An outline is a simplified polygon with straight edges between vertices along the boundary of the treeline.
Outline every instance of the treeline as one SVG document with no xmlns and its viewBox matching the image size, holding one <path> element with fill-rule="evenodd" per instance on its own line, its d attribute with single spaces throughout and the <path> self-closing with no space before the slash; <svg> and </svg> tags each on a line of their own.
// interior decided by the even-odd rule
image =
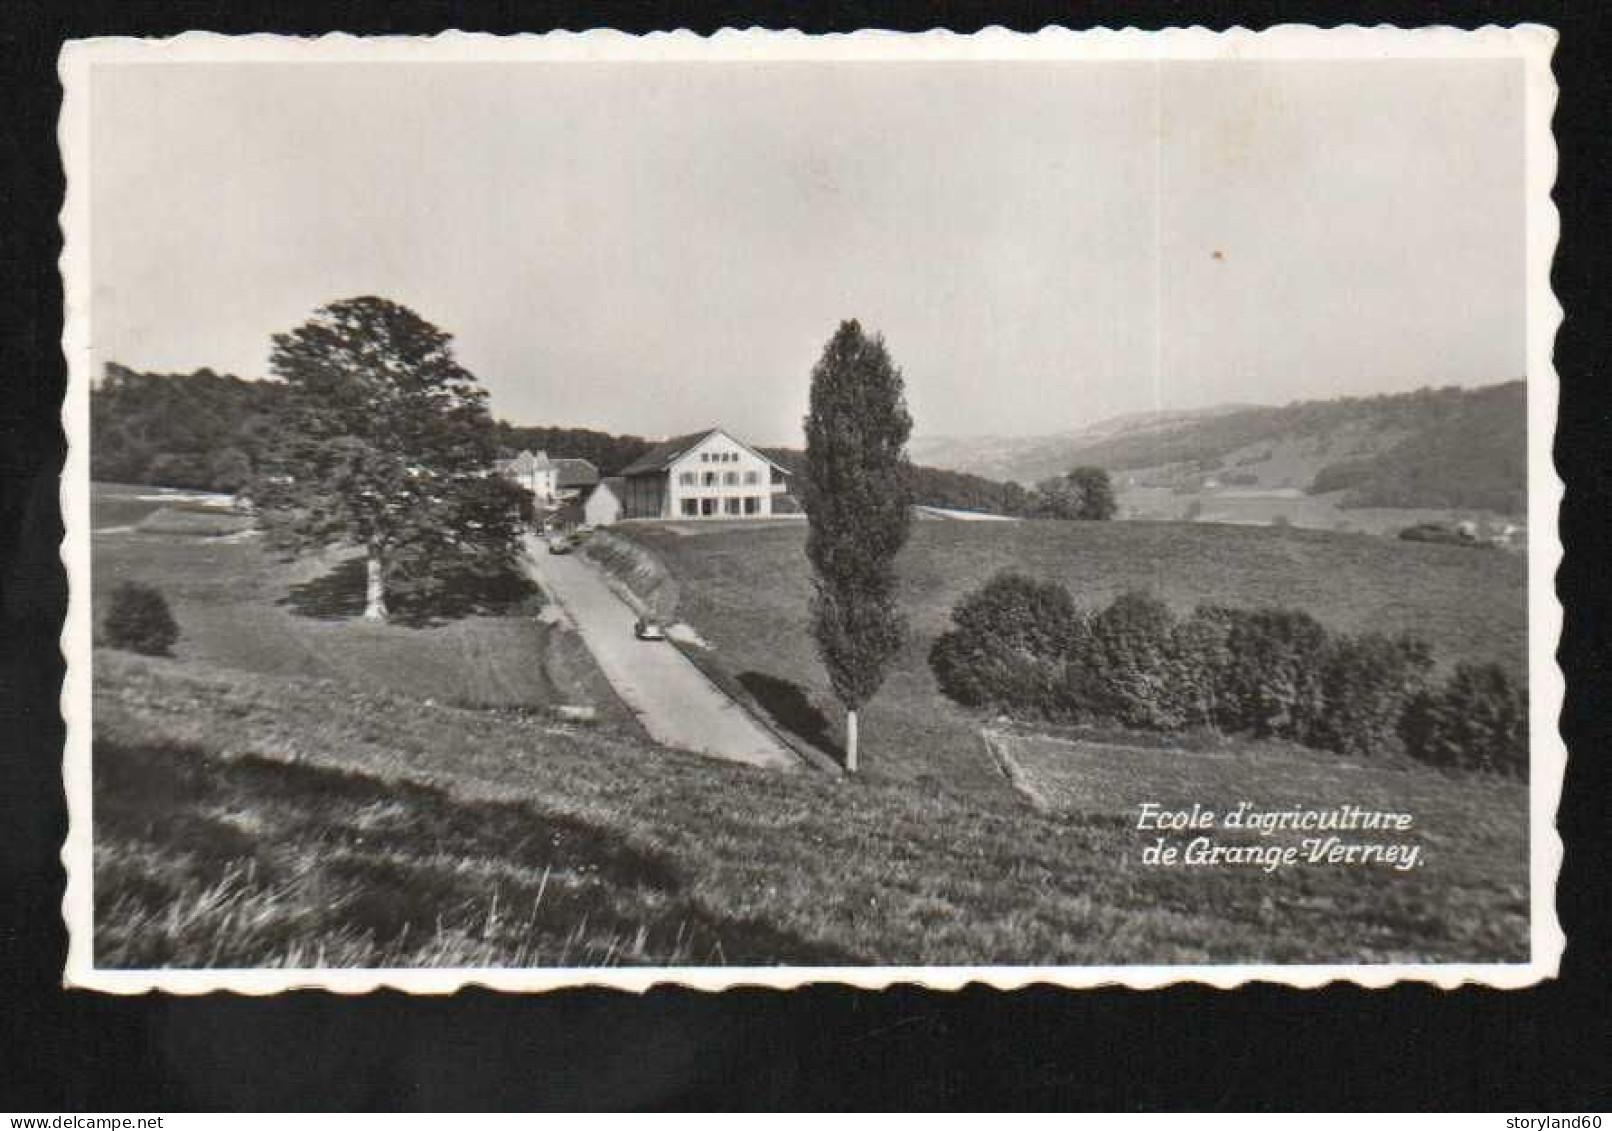
<svg viewBox="0 0 1612 1131">
<path fill-rule="evenodd" d="M 98 480 L 233 492 L 250 482 L 274 433 L 274 418 L 286 389 L 279 381 L 247 380 L 203 369 L 189 374 L 141 373 L 113 363 L 106 366 L 104 380 L 91 391 L 92 438 L 91 443 L 92 477 Z M 922 505 L 1025 517 L 1068 517 L 1066 491 L 1049 495 L 1012 483 L 934 467 L 913 466 L 912 483 L 915 501 Z M 494 420 L 495 443 L 506 457 L 524 450 L 547 452 L 550 456 L 588 459 L 605 475 L 617 474 L 654 445 L 648 438 L 581 428 L 515 425 Z M 761 452 L 798 476 L 804 464 L 804 451 L 788 448 L 763 448 Z"/>
<path fill-rule="evenodd" d="M 95 480 L 232 492 L 250 483 L 275 432 L 274 421 L 286 395 L 284 383 L 272 380 L 248 380 L 203 368 L 192 373 L 146 373 L 109 362 L 100 384 L 91 389 L 91 469 Z M 604 474 L 615 474 L 652 446 L 641 437 L 577 428 L 516 426 L 495 420 L 495 442 L 506 456 L 524 450 L 547 451 L 549 455 L 589 459 Z"/>
<path fill-rule="evenodd" d="M 915 502 L 920 505 L 1027 517 L 1035 511 L 1036 493 L 1014 482 L 1000 482 L 974 474 L 912 464 L 911 483 Z M 799 449 L 769 447 L 757 449 L 797 477 L 804 471 L 805 453 Z"/>
<path fill-rule="evenodd" d="M 91 391 L 91 475 L 96 480 L 233 492 L 249 482 L 272 432 L 276 409 L 286 392 L 279 382 L 245 380 L 203 369 L 187 374 L 143 373 L 109 362 L 102 383 Z"/>
<path fill-rule="evenodd" d="M 544 451 L 551 457 L 577 458 L 586 459 L 595 465 L 602 475 L 615 475 L 650 449 L 654 443 L 644 438 L 628 434 L 616 435 L 591 429 L 536 426 L 516 426 L 503 421 L 495 421 L 495 433 L 499 446 L 510 456 L 524 450 L 534 452 Z"/>
<path fill-rule="evenodd" d="M 1205 729 L 1284 739 L 1357 757 L 1399 752 L 1432 764 L 1523 775 L 1528 767 L 1527 698 L 1499 666 L 1461 664 L 1444 683 L 1433 682 L 1430 646 L 1410 636 L 1332 633 L 1302 610 L 1205 605 L 1180 618 L 1163 601 L 1144 593 L 1127 593 L 1095 612 L 1077 605 L 1064 585 L 1005 572 L 962 600 L 952 613 L 953 627 L 935 641 L 929 662 L 943 692 L 958 702 L 1023 718 L 1109 724 L 1165 732 Z"/>
</svg>

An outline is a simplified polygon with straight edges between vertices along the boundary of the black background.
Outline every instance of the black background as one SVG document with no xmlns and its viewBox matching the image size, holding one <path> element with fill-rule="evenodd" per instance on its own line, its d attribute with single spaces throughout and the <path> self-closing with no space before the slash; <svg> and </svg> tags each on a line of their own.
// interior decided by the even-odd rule
<svg viewBox="0 0 1612 1131">
<path fill-rule="evenodd" d="M 0 287 L 0 578 L 11 612 L 0 624 L 0 1108 L 34 1113 L 280 1107 L 1048 1106 L 1110 1108 L 1467 1108 L 1561 1112 L 1612 1107 L 1612 980 L 1608 976 L 1608 692 L 1612 690 L 1605 561 L 1612 502 L 1612 401 L 1598 351 L 1609 339 L 1606 214 L 1610 88 L 1606 19 L 1597 3 L 668 4 L 644 3 L 239 2 L 56 4 L 14 0 L 0 11 Z M 1569 691 L 1562 724 L 1571 754 L 1558 823 L 1567 849 L 1557 900 L 1568 943 L 1560 979 L 1528 991 L 1247 987 L 1231 993 L 1189 986 L 1154 992 L 968 989 L 951 995 L 913 989 L 621 993 L 577 990 L 527 998 L 474 990 L 437 1000 L 299 992 L 261 1000 L 235 996 L 121 998 L 59 989 L 66 939 L 59 912 L 63 878 L 57 853 L 67 825 L 60 777 L 59 634 L 66 588 L 55 554 L 61 530 L 55 492 L 65 444 L 58 423 L 65 378 L 61 339 L 57 53 L 64 39 L 96 35 L 165 35 L 196 27 L 220 31 L 428 33 L 451 27 L 498 32 L 610 26 L 634 32 L 683 27 L 705 34 L 727 25 L 832 30 L 1071 26 L 1267 26 L 1287 22 L 1475 26 L 1525 21 L 1557 27 L 1560 248 L 1552 279 L 1567 313 L 1555 353 L 1562 391 L 1556 458 L 1568 490 L 1560 524 L 1567 555 L 1557 583 L 1568 613 L 1561 654 Z"/>
</svg>

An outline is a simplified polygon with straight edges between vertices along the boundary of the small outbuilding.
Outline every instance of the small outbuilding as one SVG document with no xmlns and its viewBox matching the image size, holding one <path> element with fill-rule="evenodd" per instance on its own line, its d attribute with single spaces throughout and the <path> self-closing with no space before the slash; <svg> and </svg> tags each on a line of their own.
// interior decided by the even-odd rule
<svg viewBox="0 0 1612 1131">
<path fill-rule="evenodd" d="M 623 479 L 619 477 L 608 477 L 599 481 L 587 495 L 582 503 L 583 521 L 590 526 L 604 526 L 614 524 L 622 516 Z"/>
</svg>

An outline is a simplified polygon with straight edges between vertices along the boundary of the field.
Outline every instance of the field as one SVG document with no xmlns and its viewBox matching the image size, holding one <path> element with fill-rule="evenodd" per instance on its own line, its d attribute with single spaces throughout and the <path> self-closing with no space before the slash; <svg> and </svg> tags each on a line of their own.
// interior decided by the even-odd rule
<svg viewBox="0 0 1612 1131">
<path fill-rule="evenodd" d="M 1082 604 L 1103 605 L 1128 587 L 1148 587 L 1180 610 L 1208 601 L 1249 606 L 1279 604 L 1305 609 L 1334 630 L 1410 631 L 1431 643 L 1441 664 L 1463 659 L 1498 661 L 1523 679 L 1526 668 L 1525 562 L 1510 554 L 1291 529 L 1151 523 L 971 523 L 917 522 L 901 560 L 904 602 L 910 617 L 910 639 L 879 695 L 868 705 L 863 722 L 863 765 L 870 776 L 987 793 L 1004 788 L 979 740 L 979 720 L 941 696 L 927 665 L 928 650 L 960 597 L 1003 568 L 1064 580 Z M 681 614 L 714 649 L 705 659 L 753 691 L 777 722 L 838 757 L 841 722 L 808 632 L 809 583 L 801 527 L 745 529 L 726 523 L 694 536 L 632 523 L 619 529 L 658 554 L 682 584 Z"/>
<path fill-rule="evenodd" d="M 1004 784 L 976 724 L 935 697 L 920 655 L 888 687 L 868 729 L 870 774 L 853 780 L 826 773 L 780 775 L 656 748 L 619 715 L 578 727 L 541 710 L 558 697 L 605 699 L 586 656 L 554 648 L 570 636 L 523 612 L 453 617 L 420 628 L 360 622 L 340 555 L 283 564 L 248 536 L 149 535 L 136 530 L 94 538 L 96 601 L 122 576 L 154 582 L 167 591 L 184 634 L 173 658 L 152 659 L 96 649 L 94 720 L 96 962 L 107 967 L 389 965 L 1144 963 L 1519 959 L 1525 954 L 1516 873 L 1525 839 L 1517 787 L 1394 765 L 1370 766 L 1349 800 L 1428 795 L 1428 866 L 1419 874 L 1325 867 L 1269 877 L 1245 869 L 1216 872 L 1211 882 L 1134 866 L 1142 841 L 1127 817 L 1129 793 L 1194 754 L 1128 759 L 1139 777 L 1038 810 Z M 760 588 L 805 599 L 797 526 L 642 535 L 685 571 L 684 610 L 728 665 L 737 653 L 735 625 L 711 613 L 726 603 L 753 617 L 781 615 L 743 583 L 767 567 L 780 573 Z M 921 635 L 939 630 L 953 595 L 1000 559 L 1032 563 L 1038 524 L 933 523 L 919 525 L 907 573 Z M 773 701 L 815 676 L 785 621 L 767 628 L 735 671 Z M 1099 780 L 1025 740 L 1014 755 L 1071 791 Z M 1274 764 L 1291 780 L 1324 782 L 1337 765 L 1312 752 L 1283 750 Z M 1480 631 L 1456 618 L 1453 598 L 1438 616 L 1443 650 Z M 1462 567 L 1481 556 L 1436 546 L 1390 546 Z M 1428 598 L 1414 585 L 1439 571 L 1422 569 L 1397 588 L 1406 601 Z M 1500 581 L 1462 574 L 1446 582 L 1480 594 Z M 1279 531 L 1230 531 L 1278 538 L 1266 554 L 1295 554 Z M 1451 827 L 1444 813 L 1484 814 L 1484 822 Z M 1451 870 L 1464 854 L 1491 877 Z M 1040 550 L 1048 566 L 1071 550 L 1051 543 Z M 1247 779 L 1212 780 L 1229 795 Z"/>
<path fill-rule="evenodd" d="M 1527 788 L 1517 781 L 1473 775 L 1456 778 L 1410 763 L 1364 763 L 1276 742 L 1202 741 L 1183 749 L 1162 744 L 1093 742 L 1076 733 L 1046 733 L 1005 727 L 990 736 L 1000 758 L 1038 808 L 1080 819 L 1129 813 L 1133 828 L 1144 801 L 1175 812 L 1189 812 L 1196 803 L 1223 816 L 1245 802 L 1258 810 L 1325 809 L 1346 805 L 1413 815 L 1413 831 L 1401 834 L 1365 832 L 1337 834 L 1347 842 L 1420 846 L 1420 865 L 1400 871 L 1364 869 L 1347 878 L 1339 872 L 1298 870 L 1273 879 L 1223 867 L 1188 867 L 1154 874 L 1179 880 L 1193 901 L 1217 897 L 1226 908 L 1264 898 L 1392 928 L 1466 935 L 1478 949 L 1521 959 L 1528 928 Z M 1200 835 L 1226 844 L 1304 847 L 1305 838 L 1324 834 L 1284 831 L 1267 835 L 1219 830 L 1167 834 L 1179 846 Z M 1159 833 L 1137 831 L 1137 849 Z"/>
<path fill-rule="evenodd" d="M 1380 508 L 1339 506 L 1343 492 L 1312 495 L 1294 488 L 1225 488 L 1181 491 L 1170 487 L 1136 487 L 1119 490 L 1117 497 L 1122 518 L 1209 523 L 1265 525 L 1284 522 L 1307 529 L 1392 536 L 1407 527 L 1424 522 L 1453 526 L 1467 519 L 1490 524 L 1504 521 L 1490 512 L 1444 508 Z"/>
<path fill-rule="evenodd" d="M 362 563 L 339 549 L 286 563 L 264 549 L 259 538 L 241 534 L 235 516 L 179 511 L 158 501 L 138 502 L 134 489 L 98 486 L 93 496 L 94 528 L 129 527 L 93 536 L 92 602 L 99 618 L 115 585 L 130 579 L 156 585 L 165 595 L 182 630 L 174 655 L 182 663 L 274 675 L 297 675 L 473 706 L 534 710 L 560 703 L 584 703 L 624 716 L 607 684 L 586 663 L 553 661 L 554 652 L 575 649 L 574 641 L 556 639 L 549 626 L 535 616 L 455 616 L 436 623 L 374 624 L 357 619 L 363 604 Z M 512 609 L 541 602 L 535 592 L 510 593 Z M 168 523 L 169 513 L 183 514 L 185 524 Z"/>
<path fill-rule="evenodd" d="M 99 658 L 96 685 L 96 957 L 105 967 L 717 963 L 1045 964 L 1521 959 L 1525 942 L 1514 923 L 1521 898 L 1503 875 L 1460 891 L 1464 906 L 1441 894 L 1450 862 L 1468 847 L 1460 829 L 1409 883 L 1367 869 L 1321 868 L 1268 877 L 1247 869 L 1220 871 L 1209 881 L 1134 866 L 1140 837 L 1120 813 L 1040 815 L 1011 795 L 965 798 L 947 791 L 813 774 L 781 775 L 664 750 L 607 729 L 571 729 L 531 716 L 427 704 L 413 697 L 108 653 Z M 1488 783 L 1450 779 L 1450 805 L 1485 796 Z"/>
</svg>

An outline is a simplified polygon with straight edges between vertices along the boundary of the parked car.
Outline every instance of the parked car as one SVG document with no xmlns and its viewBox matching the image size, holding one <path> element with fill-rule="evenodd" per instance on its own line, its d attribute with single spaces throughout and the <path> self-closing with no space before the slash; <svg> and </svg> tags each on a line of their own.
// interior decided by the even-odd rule
<svg viewBox="0 0 1612 1131">
<path fill-rule="evenodd" d="M 548 553 L 556 555 L 562 555 L 572 553 L 572 544 L 568 538 L 556 536 L 550 538 L 548 545 Z"/>
<path fill-rule="evenodd" d="M 654 641 L 661 641 L 666 639 L 664 628 L 660 622 L 650 617 L 642 616 L 636 620 L 634 629 L 635 635 L 639 640 Z"/>
</svg>

